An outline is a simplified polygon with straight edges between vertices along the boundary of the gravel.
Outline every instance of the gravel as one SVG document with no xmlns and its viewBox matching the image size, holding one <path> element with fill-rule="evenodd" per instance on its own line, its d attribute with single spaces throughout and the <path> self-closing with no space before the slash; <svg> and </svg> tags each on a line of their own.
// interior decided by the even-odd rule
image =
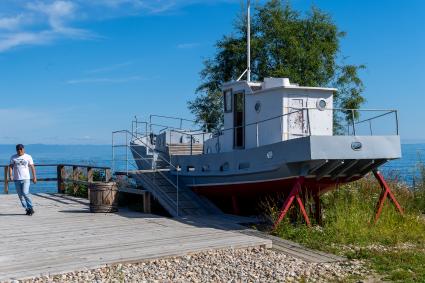
<svg viewBox="0 0 425 283">
<path fill-rule="evenodd" d="M 178 257 L 158 259 L 132 264 L 118 264 L 96 269 L 80 271 L 57 275 L 38 277 L 14 282 L 233 282 L 296 282 L 301 281 L 314 282 L 345 281 L 349 278 L 365 277 L 370 273 L 361 261 L 348 261 L 332 263 L 310 263 L 273 250 L 260 248 L 250 248 L 248 249 L 233 249 L 209 251 Z"/>
</svg>

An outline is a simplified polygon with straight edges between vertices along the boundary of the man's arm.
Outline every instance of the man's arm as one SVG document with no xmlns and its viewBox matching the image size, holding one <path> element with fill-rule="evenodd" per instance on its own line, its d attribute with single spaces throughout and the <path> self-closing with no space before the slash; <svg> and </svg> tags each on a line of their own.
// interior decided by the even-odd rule
<svg viewBox="0 0 425 283">
<path fill-rule="evenodd" d="M 37 182 L 36 172 L 34 164 L 32 164 L 30 165 L 31 169 L 33 178 L 33 183 L 36 184 Z"/>
<path fill-rule="evenodd" d="M 13 167 L 13 164 L 10 164 L 9 167 L 9 178 L 12 182 L 13 180 L 13 169 L 12 171 Z"/>
</svg>

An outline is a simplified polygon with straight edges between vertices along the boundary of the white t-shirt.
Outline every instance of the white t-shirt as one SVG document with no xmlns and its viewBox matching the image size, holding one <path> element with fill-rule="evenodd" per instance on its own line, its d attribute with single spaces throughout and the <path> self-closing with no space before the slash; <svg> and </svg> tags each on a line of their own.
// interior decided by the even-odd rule
<svg viewBox="0 0 425 283">
<path fill-rule="evenodd" d="M 29 180 L 30 178 L 29 165 L 33 165 L 34 164 L 33 160 L 31 156 L 27 154 L 23 154 L 22 157 L 16 154 L 11 157 L 10 161 L 10 165 L 14 166 L 13 167 L 13 179 L 16 180 Z"/>
</svg>

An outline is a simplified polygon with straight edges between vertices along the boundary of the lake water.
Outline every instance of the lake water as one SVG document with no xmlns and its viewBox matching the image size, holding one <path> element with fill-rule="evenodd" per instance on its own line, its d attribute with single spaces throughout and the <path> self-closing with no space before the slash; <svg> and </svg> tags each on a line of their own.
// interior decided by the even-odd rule
<svg viewBox="0 0 425 283">
<path fill-rule="evenodd" d="M 107 145 L 27 145 L 25 151 L 31 155 L 36 163 L 41 164 L 56 164 L 60 163 L 71 164 L 84 164 L 110 167 L 112 164 L 112 159 L 111 146 Z M 399 160 L 392 161 L 381 167 L 381 171 L 388 175 L 397 175 L 398 179 L 409 184 L 413 183 L 414 176 L 419 176 L 418 163 L 425 160 L 425 144 L 402 144 L 402 153 L 403 157 Z M 15 152 L 15 145 L 0 145 L 0 165 L 7 165 L 11 154 Z M 32 185 L 32 192 L 56 192 L 56 185 L 53 181 L 48 183 L 40 183 L 36 185 Z M 56 168 L 52 167 L 46 168 L 40 167 L 37 174 L 39 178 L 52 177 L 56 177 Z M 125 166 L 125 162 L 116 162 L 116 168 L 123 170 Z M 118 159 L 125 159 L 124 152 L 119 152 Z M 10 184 L 9 189 L 11 193 L 14 193 L 14 185 Z M 3 184 L 0 182 L 0 194 L 3 193 Z M 0 179 L 3 179 L 3 170 L 0 171 Z"/>
</svg>

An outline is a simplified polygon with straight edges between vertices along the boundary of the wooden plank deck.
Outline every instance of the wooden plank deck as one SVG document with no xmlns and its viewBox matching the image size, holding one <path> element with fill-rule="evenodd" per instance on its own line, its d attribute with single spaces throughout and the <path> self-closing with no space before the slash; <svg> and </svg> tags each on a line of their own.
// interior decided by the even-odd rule
<svg viewBox="0 0 425 283">
<path fill-rule="evenodd" d="M 210 221 L 207 217 L 193 218 L 182 220 L 172 219 L 134 212 L 122 209 L 118 214 L 92 214 L 88 212 L 88 201 L 60 195 L 44 194 L 32 195 L 36 213 L 31 217 L 25 215 L 16 195 L 0 195 L 0 281 L 80 270 L 87 268 L 94 268 L 114 263 L 139 261 L 161 257 L 174 256 L 211 249 L 240 248 L 252 246 L 262 246 L 271 247 L 271 240 L 232 231 L 237 223 L 231 217 L 218 222 L 215 218 Z"/>
</svg>

